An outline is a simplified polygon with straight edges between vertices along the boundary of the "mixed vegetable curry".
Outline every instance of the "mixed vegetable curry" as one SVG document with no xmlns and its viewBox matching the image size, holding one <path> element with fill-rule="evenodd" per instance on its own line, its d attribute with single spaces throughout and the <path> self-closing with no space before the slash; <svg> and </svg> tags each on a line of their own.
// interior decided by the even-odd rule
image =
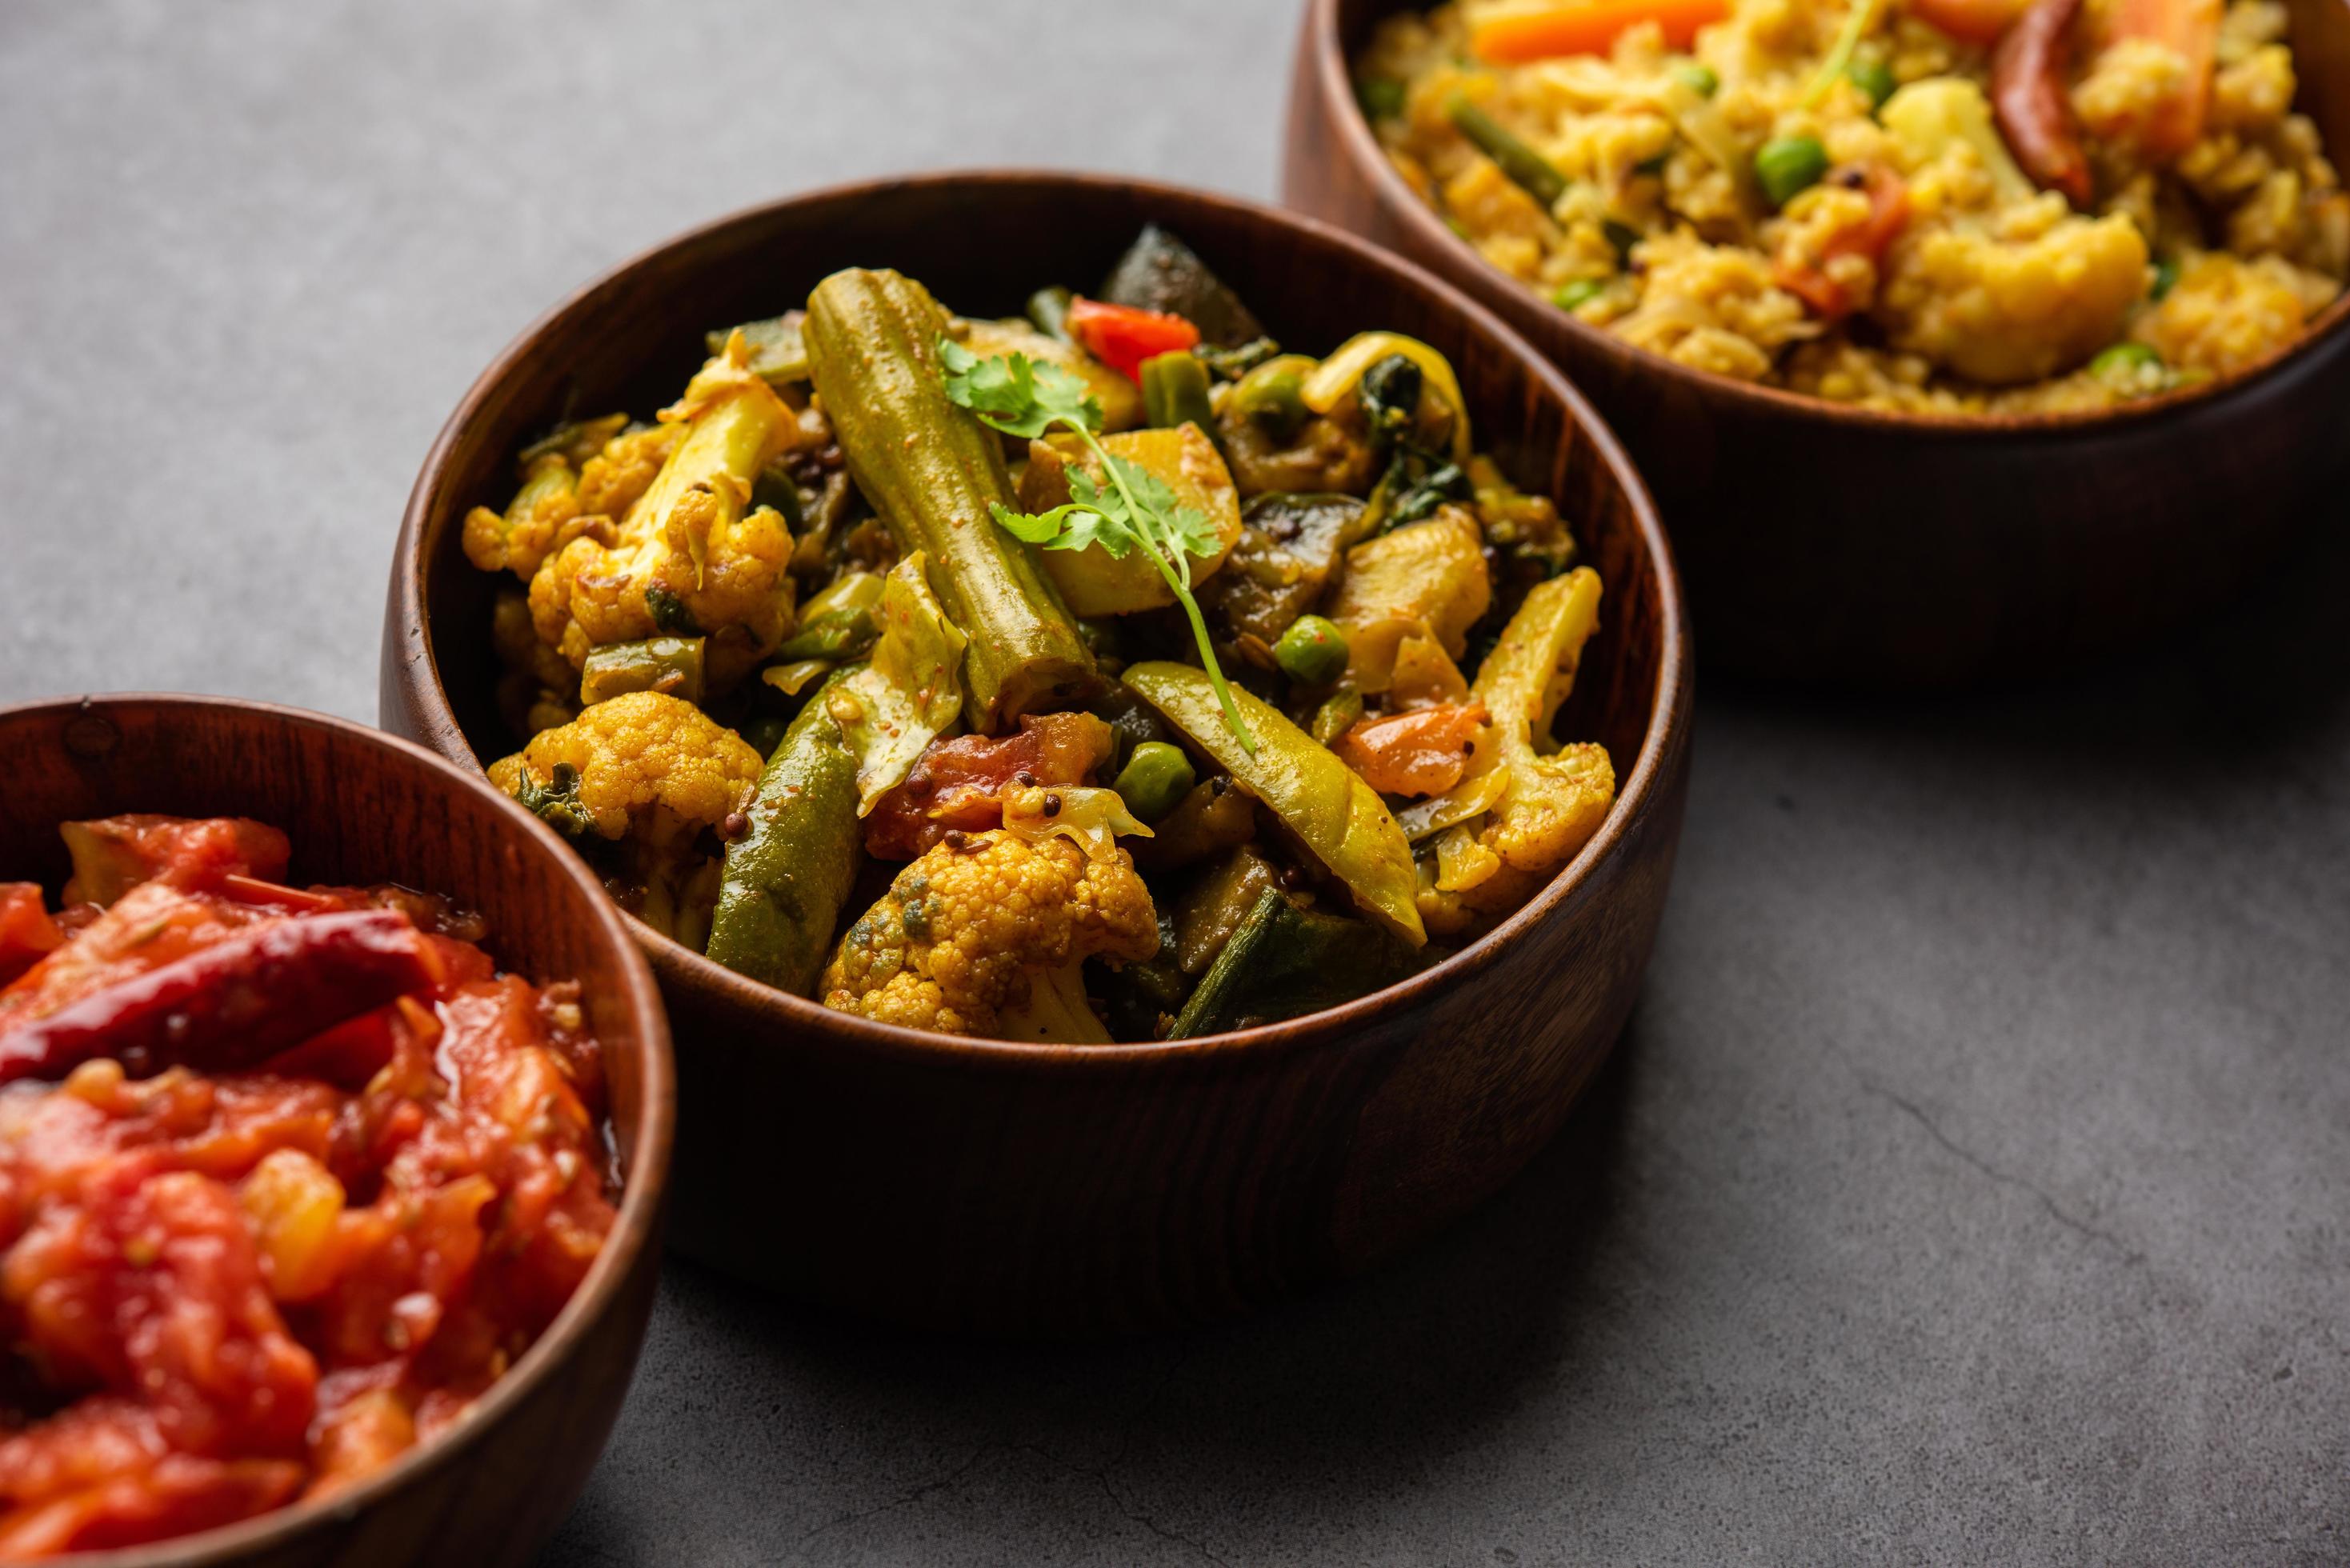
<svg viewBox="0 0 2350 1568">
<path fill-rule="evenodd" d="M 553 1321 L 592 1265 L 616 1218 L 598 1055 L 572 982 L 541 987 L 493 968 L 479 919 L 412 890 L 288 888 L 286 836 L 250 820 L 126 816 L 63 826 L 75 872 L 55 913 L 34 883 L 0 883 L 0 1562 L 137 1544 L 230 1523 L 299 1499 L 331 1496 L 451 1428 Z"/>
<path fill-rule="evenodd" d="M 1357 87 L 1378 137 L 1407 182 L 1491 263 L 1585 321 L 1693 368 L 1877 409 L 1957 414 L 2102 409 L 2256 365 L 2295 341 L 2350 275 L 2350 204 L 2311 119 L 2293 111 L 2297 78 L 2285 7 L 2276 0 L 1466 0 L 1383 22 L 1357 66 Z"/>
<path fill-rule="evenodd" d="M 471 561 L 517 578 L 494 611 L 505 718 L 527 742 L 490 776 L 582 846 L 639 919 L 745 975 L 866 1018 L 959 1033 L 1076 1043 L 1189 1036 L 1299 1014 L 1388 984 L 1519 907 L 1592 836 L 1614 800 L 1605 749 L 1549 732 L 1597 619 L 1601 586 L 1550 501 L 1519 492 L 1477 447 L 1453 368 L 1424 342 L 1368 329 L 1319 358 L 1284 350 L 1194 252 L 1149 228 L 1092 297 L 1048 286 L 1014 320 L 952 317 L 920 283 L 889 271 L 841 271 L 787 315 L 710 334 L 708 363 L 652 423 L 616 415 L 565 425 L 520 453 L 521 487 L 503 512 L 477 507 L 463 528 Z"/>
</svg>

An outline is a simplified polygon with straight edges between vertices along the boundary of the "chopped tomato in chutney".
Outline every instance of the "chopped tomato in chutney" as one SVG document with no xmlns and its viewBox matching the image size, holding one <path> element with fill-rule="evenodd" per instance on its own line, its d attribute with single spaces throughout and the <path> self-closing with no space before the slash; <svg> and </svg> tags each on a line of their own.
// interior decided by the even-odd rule
<svg viewBox="0 0 2350 1568">
<path fill-rule="evenodd" d="M 133 1544 L 211 1528 L 349 1485 L 456 1421 L 547 1326 L 588 1272 L 614 1221 L 617 1182 L 604 1139 L 600 1062 L 571 983 L 543 987 L 494 969 L 476 919 L 409 890 L 284 887 L 286 839 L 259 823 L 141 816 L 66 826 L 77 873 L 54 917 L 25 883 L 1 886 L 0 1087 L 0 1562 Z"/>
</svg>

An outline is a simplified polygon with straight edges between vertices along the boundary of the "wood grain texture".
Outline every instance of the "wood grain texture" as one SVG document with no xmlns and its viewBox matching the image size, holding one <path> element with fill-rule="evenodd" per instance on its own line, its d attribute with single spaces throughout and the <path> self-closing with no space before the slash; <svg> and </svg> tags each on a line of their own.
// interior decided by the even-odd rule
<svg viewBox="0 0 2350 1568">
<path fill-rule="evenodd" d="M 660 937 L 640 931 L 668 999 L 678 1043 L 684 1125 L 673 1232 L 681 1249 L 741 1274 L 851 1310 L 927 1324 L 1020 1334 L 1098 1332 L 1222 1316 L 1377 1262 L 1505 1181 L 1554 1130 L 1620 1029 L 1654 940 L 1682 815 L 1691 680 L 1675 569 L 1645 493 L 1609 434 L 1565 382 L 1489 315 L 1433 278 L 1336 231 L 1240 202 L 1149 184 L 1063 175 L 1005 173 L 925 178 L 831 191 L 752 211 L 681 237 L 590 286 L 526 333 L 485 374 L 450 421 L 411 498 L 386 607 L 382 701 L 385 723 L 475 765 L 513 747 L 493 711 L 488 578 L 463 561 L 457 533 L 466 507 L 504 498 L 516 446 L 563 413 L 659 407 L 697 366 L 704 327 L 785 309 L 842 265 L 894 265 L 966 313 L 1014 313 L 1039 284 L 1094 285 L 1144 221 L 1167 223 L 1201 253 L 1292 348 L 1324 353 L 1357 329 L 1381 326 L 1427 339 L 1452 359 L 1485 447 L 1523 483 L 1556 497 L 1607 586 L 1603 628 L 1560 729 L 1607 743 L 1622 778 L 1621 798 L 1600 835 L 1549 889 L 1490 939 L 1407 985 L 1295 1023 L 1183 1043 L 1064 1048 L 955 1039 L 868 1023 L 754 984 Z"/>
<path fill-rule="evenodd" d="M 619 1222 L 586 1282 L 547 1333 L 455 1429 L 327 1505 L 290 1509 L 180 1543 L 73 1558 L 94 1568 L 390 1568 L 421 1563 L 525 1563 L 567 1511 L 597 1459 L 629 1385 L 651 1304 L 675 1112 L 668 1034 L 656 986 L 625 922 L 566 845 L 478 777 L 395 738 L 327 717 L 255 703 L 189 697 L 110 695 L 0 709 L 0 878 L 42 880 L 55 897 L 69 869 L 57 823 L 127 812 L 252 815 L 290 834 L 294 882 L 367 885 L 386 880 L 449 895 L 487 918 L 487 946 L 503 967 L 544 981 L 575 978 L 607 1064 L 613 1126 L 627 1180 Z"/>
<path fill-rule="evenodd" d="M 1347 63 L 1378 19 L 1419 0 L 1309 0 L 1295 67 L 1284 159 L 1284 199 L 1428 265 L 1495 311 L 1555 360 L 1607 416 L 1653 489 L 1688 576 L 1693 614 L 1711 667 L 1742 675 L 1866 690 L 1949 686 L 2032 672 L 2130 644 L 2205 613 L 2273 556 L 2345 439 L 2343 410 L 2350 398 L 2350 296 L 2335 302 L 2294 348 L 2260 369 L 2109 413 L 1957 421 L 1856 410 L 1687 369 L 1576 320 L 1490 265 L 1409 190 L 1379 151 L 1353 99 Z M 2291 0 L 2303 101 L 2337 151 L 2350 150 L 2350 7 L 2342 0 Z"/>
</svg>

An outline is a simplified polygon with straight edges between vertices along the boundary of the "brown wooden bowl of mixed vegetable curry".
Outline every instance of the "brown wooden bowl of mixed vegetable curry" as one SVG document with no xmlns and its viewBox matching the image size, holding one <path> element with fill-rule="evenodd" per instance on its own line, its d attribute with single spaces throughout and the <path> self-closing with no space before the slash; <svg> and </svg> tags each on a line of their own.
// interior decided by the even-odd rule
<svg viewBox="0 0 2350 1568">
<path fill-rule="evenodd" d="M 115 1568 L 527 1563 L 585 1484 L 627 1390 L 653 1299 L 675 1110 L 668 1038 L 656 981 L 629 929 L 577 856 L 478 776 L 378 730 L 283 708 L 211 697 L 74 697 L 0 709 L 7 805 L 0 817 L 0 1224 L 10 1292 L 0 1422 L 0 1561 L 70 1557 Z"/>
<path fill-rule="evenodd" d="M 509 348 L 452 416 L 412 496 L 390 587 L 383 670 L 385 722 L 489 774 L 572 837 L 640 920 L 677 1031 L 685 1121 L 675 1233 L 683 1250 L 743 1274 L 860 1312 L 988 1331 L 1075 1332 L 1211 1318 L 1373 1262 L 1491 1192 L 1551 1135 L 1624 1024 L 1661 914 L 1683 805 L 1690 680 L 1674 568 L 1638 477 L 1573 389 L 1488 315 L 1438 281 L 1336 231 L 1232 199 L 1106 178 L 1003 172 L 919 178 L 796 197 L 699 229 L 591 285 Z"/>
<path fill-rule="evenodd" d="M 1559 0 L 1430 6 L 1409 0 L 1311 0 L 1295 71 L 1284 185 L 1287 200 L 1438 270 L 1526 335 L 1593 396 L 1650 481 L 1683 564 L 1710 660 L 1741 673 L 1878 689 L 2034 673 L 2189 620 L 2257 568 L 2337 477 L 2350 377 L 2350 205 L 2331 160 L 2350 148 L 2350 10 L 2338 0 L 1877 0 L 1799 6 L 1778 0 Z"/>
</svg>

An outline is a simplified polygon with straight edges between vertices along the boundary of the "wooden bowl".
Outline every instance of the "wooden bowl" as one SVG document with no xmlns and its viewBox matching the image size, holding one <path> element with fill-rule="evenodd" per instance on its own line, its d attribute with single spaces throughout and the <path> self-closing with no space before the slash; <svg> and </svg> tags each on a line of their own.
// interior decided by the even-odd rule
<svg viewBox="0 0 2350 1568">
<path fill-rule="evenodd" d="M 1147 220 L 1187 239 L 1289 345 L 1325 353 L 1357 328 L 1384 326 L 1424 338 L 1451 357 L 1465 387 L 1479 436 L 1522 483 L 1555 496 L 1606 582 L 1605 623 L 1561 732 L 1607 742 L 1622 776 L 1621 798 L 1598 836 L 1545 893 L 1491 937 L 1414 981 L 1334 1011 L 1283 1025 L 1175 1044 L 1067 1047 L 963 1039 L 873 1024 L 749 981 L 651 932 L 639 930 L 668 999 L 678 1042 L 684 1123 L 674 1235 L 684 1251 L 745 1276 L 860 1313 L 976 1331 L 1041 1334 L 1118 1329 L 1224 1315 L 1385 1256 L 1499 1187 L 1548 1137 L 1618 1033 L 1633 1000 L 1662 909 L 1683 810 L 1690 680 L 1675 569 L 1641 483 L 1578 394 L 1496 320 L 1436 279 L 1328 227 L 1234 200 L 1120 179 L 993 172 L 864 184 L 779 202 L 691 232 L 597 281 L 527 331 L 484 374 L 449 421 L 413 491 L 394 563 L 385 630 L 381 716 L 389 726 L 474 766 L 515 747 L 494 711 L 489 578 L 462 558 L 459 524 L 470 505 L 505 500 L 517 445 L 567 411 L 654 409 L 672 398 L 702 358 L 703 328 L 786 309 L 841 265 L 890 265 L 922 279 L 956 309 L 1012 314 L 1043 283 L 1094 284 Z"/>
<path fill-rule="evenodd" d="M 387 880 L 446 894 L 487 917 L 487 946 L 503 966 L 541 981 L 577 978 L 594 1032 L 605 1048 L 612 1123 L 627 1181 L 618 1223 L 588 1276 L 548 1330 L 453 1429 L 330 1501 L 293 1506 L 240 1524 L 132 1551 L 73 1556 L 91 1568 L 387 1568 L 433 1561 L 486 1565 L 525 1563 L 567 1512 L 596 1460 L 629 1385 L 652 1301 L 675 1106 L 668 1034 L 651 971 L 599 885 L 557 836 L 473 774 L 378 731 L 291 709 L 213 698 L 142 695 L 71 698 L 0 709 L 0 763 L 7 806 L 0 815 L 0 877 L 43 880 L 54 896 L 69 869 L 57 823 L 127 812 L 253 815 L 290 834 L 296 881 L 366 885 Z"/>
<path fill-rule="evenodd" d="M 1944 685 L 2028 673 L 2142 639 L 2203 611 L 2269 559 L 2343 449 L 2343 408 L 2350 400 L 2350 295 L 2335 302 L 2292 349 L 2257 369 L 2109 412 L 1968 420 L 1873 413 L 1690 369 L 1579 321 L 1490 265 L 1408 188 L 1378 147 L 1354 99 L 1349 65 L 1378 20 L 1419 0 L 1308 0 L 1289 105 L 1284 199 L 1432 268 L 1496 312 L 1568 372 L 1607 415 L 1653 486 L 1685 569 L 1710 667 L 1744 675 L 1874 689 Z M 2350 156 L 2350 8 L 2341 0 L 2291 0 L 2303 101 L 2338 155 Z"/>
</svg>

